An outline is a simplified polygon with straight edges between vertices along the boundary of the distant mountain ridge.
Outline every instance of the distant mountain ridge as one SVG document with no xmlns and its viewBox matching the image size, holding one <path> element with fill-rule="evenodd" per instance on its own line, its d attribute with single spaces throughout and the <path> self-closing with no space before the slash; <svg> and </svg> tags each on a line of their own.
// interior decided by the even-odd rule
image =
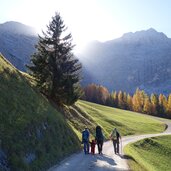
<svg viewBox="0 0 171 171">
<path fill-rule="evenodd" d="M 126 33 L 120 38 L 109 41 L 103 43 L 97 42 L 88 46 L 80 56 L 80 60 L 82 61 L 84 68 L 84 75 L 83 84 L 84 86 L 92 82 L 106 86 L 110 91 L 115 90 L 119 91 L 120 90 L 128 92 L 133 93 L 137 87 L 141 88 L 145 90 L 149 93 L 155 92 L 167 94 L 171 92 L 171 43 L 171 39 L 167 37 L 164 33 L 160 33 L 151 28 L 143 31 L 138 31 L 134 33 Z"/>
<path fill-rule="evenodd" d="M 25 64 L 29 63 L 30 59 L 30 55 L 34 53 L 35 49 L 34 47 L 37 42 L 38 38 L 37 39 L 37 34 L 34 28 L 31 27 L 20 23 L 18 22 L 11 21 L 3 24 L 0 24 L 0 51 L 14 66 L 23 71 L 27 70 L 26 69 Z"/>
<path fill-rule="evenodd" d="M 137 31 L 135 33 L 131 32 L 123 34 L 124 35 L 120 38 L 124 39 L 128 39 L 130 38 L 132 40 L 136 40 L 140 41 L 138 40 L 146 38 L 150 39 L 154 39 L 152 38 L 160 40 L 162 39 L 166 39 L 168 38 L 165 34 L 161 32 L 157 32 L 155 29 L 151 28 L 147 30 Z"/>
<path fill-rule="evenodd" d="M 151 28 L 150 29 L 141 31 L 125 33 L 122 37 L 102 43 L 103 42 L 94 41 L 88 45 L 86 49 L 80 54 L 76 56 L 78 56 L 83 65 L 83 79 L 82 83 L 84 87 L 85 86 L 90 83 L 95 83 L 103 85 L 107 87 L 110 91 L 115 90 L 119 91 L 120 90 L 129 92 L 133 93 L 137 87 L 141 88 L 145 90 L 149 93 L 153 92 L 167 94 L 171 92 L 171 45 L 171 39 L 167 37 L 164 33 L 155 31 L 155 29 Z M 7 22 L 3 24 L 0 24 L 0 51 L 14 66 L 23 71 L 27 70 L 26 69 L 25 64 L 30 63 L 30 57 L 35 51 L 35 45 L 38 40 L 38 36 L 34 29 L 30 27 L 17 22 Z"/>
<path fill-rule="evenodd" d="M 2 24 L 0 24 L 0 32 L 5 31 L 5 32 L 9 32 L 21 35 L 24 35 L 37 36 L 36 30 L 32 27 L 26 25 L 15 21 L 9 21 L 7 22 L 6 22 Z"/>
</svg>

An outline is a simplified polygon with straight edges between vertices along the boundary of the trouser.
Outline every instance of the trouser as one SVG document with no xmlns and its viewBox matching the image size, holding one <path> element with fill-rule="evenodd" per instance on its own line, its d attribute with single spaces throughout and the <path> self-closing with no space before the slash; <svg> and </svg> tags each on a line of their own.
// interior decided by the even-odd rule
<svg viewBox="0 0 171 171">
<path fill-rule="evenodd" d="M 91 153 L 94 154 L 95 154 L 95 146 L 91 146 Z"/>
<path fill-rule="evenodd" d="M 84 144 L 84 153 L 87 154 L 89 153 L 89 142 L 83 142 Z"/>
<path fill-rule="evenodd" d="M 117 152 L 119 155 L 119 139 L 115 140 L 113 140 L 114 151 L 116 155 Z"/>
<path fill-rule="evenodd" d="M 103 143 L 103 141 L 97 141 L 98 150 L 99 154 L 102 153 Z"/>
</svg>

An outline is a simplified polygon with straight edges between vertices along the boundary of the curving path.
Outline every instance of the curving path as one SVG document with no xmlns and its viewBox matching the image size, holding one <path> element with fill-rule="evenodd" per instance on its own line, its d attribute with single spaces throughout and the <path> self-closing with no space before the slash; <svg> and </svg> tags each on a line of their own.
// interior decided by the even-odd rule
<svg viewBox="0 0 171 171">
<path fill-rule="evenodd" d="M 49 171 L 112 171 L 128 171 L 129 169 L 128 164 L 127 166 L 127 161 L 122 155 L 115 155 L 113 149 L 113 145 L 111 141 L 107 141 L 109 142 L 104 143 L 103 150 L 104 154 L 102 155 L 97 154 L 93 155 L 84 155 L 84 153 L 83 152 L 76 154 L 73 155 L 63 161 L 59 166 L 55 166 L 49 169 Z M 155 118 L 160 120 L 168 125 L 167 129 L 162 133 L 154 134 L 150 134 L 134 136 L 123 137 L 122 140 L 122 148 L 129 143 L 132 143 L 142 139 L 156 136 L 167 135 L 171 134 L 171 121 L 166 120 L 155 117 Z M 97 148 L 96 151 L 97 153 Z"/>
</svg>

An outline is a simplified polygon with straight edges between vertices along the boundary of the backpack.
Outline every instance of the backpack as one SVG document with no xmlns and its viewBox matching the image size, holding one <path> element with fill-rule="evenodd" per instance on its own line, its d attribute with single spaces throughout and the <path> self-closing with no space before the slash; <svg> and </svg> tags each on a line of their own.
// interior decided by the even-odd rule
<svg viewBox="0 0 171 171">
<path fill-rule="evenodd" d="M 120 136 L 121 135 L 117 132 L 119 131 L 116 131 L 116 136 L 118 140 Z"/>
<path fill-rule="evenodd" d="M 120 136 L 119 132 L 117 130 L 116 132 L 112 132 L 111 137 L 113 140 L 118 140 Z"/>
<path fill-rule="evenodd" d="M 82 141 L 85 142 L 89 141 L 89 134 L 88 130 L 84 130 L 82 133 Z"/>
<path fill-rule="evenodd" d="M 103 133 L 102 135 L 101 127 L 98 127 L 97 125 L 96 132 L 96 140 L 99 141 L 103 141 Z"/>
</svg>

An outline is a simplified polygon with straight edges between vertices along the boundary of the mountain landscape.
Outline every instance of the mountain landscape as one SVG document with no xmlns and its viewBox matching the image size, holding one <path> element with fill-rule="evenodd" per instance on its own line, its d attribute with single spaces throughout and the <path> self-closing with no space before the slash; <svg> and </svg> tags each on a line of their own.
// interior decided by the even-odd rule
<svg viewBox="0 0 171 171">
<path fill-rule="evenodd" d="M 171 94 L 167 97 L 162 95 L 158 96 L 153 94 L 150 97 L 138 88 L 132 98 L 128 93 L 134 92 L 137 87 L 153 93 L 170 93 L 170 89 L 171 71 L 169 58 L 171 54 L 170 48 L 171 40 L 167 36 L 152 29 L 125 34 L 120 38 L 102 43 L 95 41 L 88 45 L 86 49 L 78 56 L 83 65 L 83 78 L 82 85 L 85 86 L 90 83 L 96 83 L 104 86 L 97 86 L 94 84 L 95 89 L 89 89 L 89 96 L 95 94 L 98 98 L 102 98 L 105 93 L 109 93 L 105 86 L 110 90 L 121 90 L 126 92 L 113 93 L 107 95 L 109 104 L 114 104 L 114 106 L 109 107 L 84 101 L 79 99 L 82 94 L 79 83 L 79 65 L 71 65 L 78 59 L 72 58 L 72 53 L 67 52 L 73 47 L 68 43 L 70 36 L 62 38 L 58 35 L 54 37 L 62 28 L 65 30 L 63 25 L 60 25 L 60 15 L 56 13 L 47 33 L 51 33 L 43 38 L 39 37 L 37 52 L 32 60 L 35 65 L 30 67 L 34 74 L 30 75 L 21 71 L 26 71 L 26 64 L 30 64 L 30 57 L 35 51 L 35 45 L 38 41 L 37 35 L 34 29 L 20 23 L 14 22 L 8 22 L 0 25 L 0 36 L 1 40 L 0 47 L 0 127 L 0 170 L 48 170 L 55 171 L 74 170 L 78 171 L 83 170 L 142 170 L 157 170 L 158 166 L 153 164 L 160 161 L 160 170 L 169 170 L 170 164 L 166 165 L 170 160 L 171 149 L 167 147 L 170 145 L 171 124 L 169 120 L 157 118 L 161 114 L 166 114 L 165 118 L 169 118 L 171 111 Z M 98 146 L 96 127 L 101 126 L 102 131 L 104 146 L 102 155 L 97 148 L 94 156 L 88 154 L 90 149 L 84 154 L 81 150 L 93 140 L 95 139 Z M 110 137 L 115 127 L 119 130 L 120 140 L 118 136 L 118 155 L 114 154 L 113 147 L 114 140 Z M 84 142 L 83 133 L 85 128 L 89 130 L 90 135 Z M 149 137 L 165 135 L 164 139 L 160 137 L 156 139 Z M 81 152 L 64 159 L 68 156 L 79 151 Z M 143 156 L 148 156 L 149 163 Z M 77 97 L 77 92 L 81 94 Z M 119 106 L 121 109 L 114 108 Z M 138 140 L 140 142 L 132 143 Z M 164 133 L 156 134 L 164 131 Z M 125 151 L 123 155 L 123 147 Z M 152 157 L 156 154 L 156 158 Z"/>
<path fill-rule="evenodd" d="M 171 68 L 170 70 L 171 62 L 170 58 L 171 56 L 171 39 L 169 38 L 163 33 L 158 32 L 152 28 L 148 29 L 149 30 L 138 31 L 134 33 L 125 33 L 122 37 L 102 43 L 103 42 L 94 41 L 87 46 L 82 53 L 75 55 L 79 58 L 83 65 L 83 76 L 82 85 L 85 86 L 91 83 L 94 83 L 102 85 L 106 87 L 111 91 L 115 90 L 117 91 L 121 90 L 129 93 L 133 93 L 137 87 L 144 90 L 148 93 L 152 93 L 153 92 L 158 94 L 160 93 L 167 94 L 171 92 Z M 16 22 L 8 22 L 0 25 L 0 51 L 14 66 L 23 71 L 27 71 L 25 65 L 29 63 L 31 54 L 35 51 L 34 47 L 38 39 L 37 35 L 33 28 Z"/>
<path fill-rule="evenodd" d="M 56 0 L 47 2 L 39 0 L 33 1 L 7 0 L 0 4 L 1 15 L 0 20 L 0 171 L 131 171 L 171 171 L 171 51 L 171 30 L 169 22 L 171 18 L 170 11 L 171 1 L 167 0 L 163 2 L 157 1 L 107 1 L 103 0 L 97 1 L 72 1 Z"/>
<path fill-rule="evenodd" d="M 171 62 L 170 60 L 171 56 L 171 39 L 164 34 L 158 32 L 152 28 L 144 31 L 138 31 L 134 33 L 126 33 L 120 38 L 109 41 L 103 43 L 99 42 L 92 42 L 92 44 L 89 44 L 82 54 L 80 56 L 80 60 L 82 61 L 84 68 L 84 75 L 83 84 L 85 85 L 93 82 L 107 87 L 110 91 L 115 90 L 119 91 L 120 90 L 132 93 L 136 90 L 137 87 L 144 90 L 149 93 L 153 92 L 157 93 L 161 93 L 168 94 L 171 90 L 171 68 L 170 70 Z"/>
<path fill-rule="evenodd" d="M 81 132 L 87 125 L 93 137 L 95 128 L 98 124 L 102 126 L 105 136 L 108 137 L 114 126 L 118 127 L 123 135 L 129 135 L 149 133 L 155 133 L 163 131 L 165 129 L 166 125 L 162 122 L 134 112 L 111 108 L 83 101 L 79 101 L 74 105 L 65 109 L 65 114 L 60 112 L 41 94 L 37 90 L 31 80 L 32 78 L 25 73 L 21 73 L 14 67 L 0 54 L 0 78 L 1 82 L 0 87 L 0 132 L 0 170 L 6 171 L 11 170 L 46 170 L 50 167 L 56 164 L 69 155 L 80 150 Z"/>
</svg>

